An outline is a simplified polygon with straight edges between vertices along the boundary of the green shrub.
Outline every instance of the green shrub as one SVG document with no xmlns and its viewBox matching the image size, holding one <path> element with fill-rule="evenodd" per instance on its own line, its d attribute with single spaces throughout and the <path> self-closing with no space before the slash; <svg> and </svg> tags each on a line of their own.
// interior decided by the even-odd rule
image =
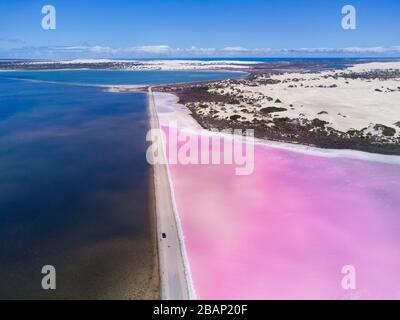
<svg viewBox="0 0 400 320">
<path fill-rule="evenodd" d="M 271 106 L 273 107 L 269 107 L 263 108 L 259 111 L 265 114 L 269 114 L 271 113 L 287 111 L 287 109 L 286 108 L 282 108 Z"/>
</svg>

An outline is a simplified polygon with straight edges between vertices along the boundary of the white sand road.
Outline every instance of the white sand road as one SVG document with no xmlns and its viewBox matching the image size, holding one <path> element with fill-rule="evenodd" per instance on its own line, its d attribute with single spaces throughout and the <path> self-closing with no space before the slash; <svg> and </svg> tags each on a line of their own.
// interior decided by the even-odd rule
<svg viewBox="0 0 400 320">
<path fill-rule="evenodd" d="M 167 165 L 163 164 L 154 164 L 154 178 L 156 209 L 158 249 L 161 284 L 161 298 L 164 300 L 182 300 L 195 299 L 195 295 L 191 280 L 190 273 L 185 251 L 183 239 L 178 216 L 176 210 L 172 188 Z M 150 86 L 148 92 L 150 123 L 151 129 L 159 129 L 160 125 L 155 105 L 154 97 Z M 165 234 L 165 239 L 162 234 Z"/>
</svg>

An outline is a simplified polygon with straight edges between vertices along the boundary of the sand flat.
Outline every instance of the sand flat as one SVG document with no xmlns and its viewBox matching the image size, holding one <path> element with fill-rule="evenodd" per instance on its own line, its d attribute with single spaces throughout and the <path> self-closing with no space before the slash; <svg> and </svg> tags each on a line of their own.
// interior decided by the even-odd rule
<svg viewBox="0 0 400 320">
<path fill-rule="evenodd" d="M 217 106 L 212 106 L 219 111 L 217 119 L 228 119 L 233 115 L 237 114 L 243 117 L 242 121 L 251 121 L 258 117 L 259 109 L 272 106 L 286 109 L 286 111 L 277 112 L 272 115 L 276 117 L 287 117 L 291 119 L 301 119 L 312 120 L 317 118 L 328 122 L 329 127 L 344 132 L 351 130 L 361 130 L 379 124 L 387 126 L 396 130 L 396 136 L 400 136 L 400 78 L 383 80 L 379 79 L 368 80 L 364 79 L 350 79 L 342 77 L 334 77 L 342 72 L 346 74 L 372 71 L 377 70 L 400 70 L 400 62 L 382 62 L 361 64 L 342 71 L 327 71 L 315 73 L 288 73 L 270 76 L 270 79 L 279 82 L 275 84 L 259 84 L 255 86 L 246 84 L 230 85 L 212 91 L 232 95 L 241 95 L 244 99 L 257 100 L 260 106 L 259 108 L 243 104 L 237 105 L 226 104 L 224 110 Z M 242 108 L 247 108 L 249 112 L 242 112 Z M 210 110 L 205 109 L 204 115 Z"/>
</svg>

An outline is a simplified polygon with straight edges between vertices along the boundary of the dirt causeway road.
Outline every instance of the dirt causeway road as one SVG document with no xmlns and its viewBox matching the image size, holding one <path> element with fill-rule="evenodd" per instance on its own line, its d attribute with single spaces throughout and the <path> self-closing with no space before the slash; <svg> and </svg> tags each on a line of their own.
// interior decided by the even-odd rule
<svg viewBox="0 0 400 320">
<path fill-rule="evenodd" d="M 159 261 L 161 284 L 161 299 L 166 300 L 182 300 L 195 299 L 194 291 L 192 288 L 187 263 L 185 259 L 185 254 L 184 245 L 171 187 L 167 164 L 154 164 L 154 182 L 156 203 L 157 235 Z M 148 88 L 148 104 L 150 120 L 150 129 L 159 129 L 160 125 L 158 117 L 151 87 Z M 162 147 L 165 148 L 165 142 Z M 165 152 L 163 156 L 165 159 Z"/>
</svg>

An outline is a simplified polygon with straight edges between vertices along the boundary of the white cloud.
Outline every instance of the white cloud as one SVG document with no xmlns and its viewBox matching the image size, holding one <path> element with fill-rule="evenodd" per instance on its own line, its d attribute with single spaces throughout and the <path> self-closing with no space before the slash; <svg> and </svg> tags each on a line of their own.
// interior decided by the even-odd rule
<svg viewBox="0 0 400 320">
<path fill-rule="evenodd" d="M 400 54 L 400 46 L 385 47 L 381 46 L 369 47 L 362 47 L 328 48 L 324 47 L 310 48 L 247 48 L 239 46 L 232 46 L 221 48 L 205 48 L 193 46 L 186 48 L 175 48 L 168 45 L 154 45 L 123 47 L 119 48 L 109 46 L 97 45 L 83 45 L 79 46 L 30 47 L 24 46 L 17 48 L 3 49 L 0 57 L 27 58 L 52 58 L 56 57 L 63 58 L 102 58 L 155 57 L 187 57 L 192 56 L 197 57 L 201 56 L 208 57 L 221 57 L 228 56 L 232 57 L 251 56 L 257 57 L 300 56 L 318 56 L 322 57 L 347 56 L 399 56 Z"/>
<path fill-rule="evenodd" d="M 264 53 L 269 53 L 273 51 L 273 49 L 269 48 L 256 48 L 252 50 L 253 52 Z"/>
<path fill-rule="evenodd" d="M 162 54 L 174 52 L 175 51 L 180 49 L 174 49 L 167 45 L 154 45 L 152 46 L 142 46 L 132 47 L 125 50 L 127 52 L 149 53 L 158 53 Z M 124 49 L 121 50 L 124 51 Z"/>
<path fill-rule="evenodd" d="M 344 48 L 343 50 L 344 52 L 361 53 L 383 53 L 391 50 L 397 50 L 394 48 L 374 47 L 368 47 L 364 48 L 360 47 L 350 47 L 348 48 Z"/>
<path fill-rule="evenodd" d="M 231 52 L 246 52 L 250 50 L 248 49 L 243 47 L 237 46 L 234 46 L 230 47 L 226 47 L 222 49 L 222 51 Z"/>
<path fill-rule="evenodd" d="M 90 47 L 90 51 L 96 53 L 113 53 L 117 52 L 117 50 L 112 48 L 108 46 L 104 47 L 105 46 L 92 46 L 94 47 Z"/>
<path fill-rule="evenodd" d="M 197 54 L 206 53 L 212 53 L 217 51 L 217 49 L 215 48 L 199 48 L 195 46 L 193 46 L 185 51 L 188 51 L 186 52 L 199 53 Z"/>
</svg>

